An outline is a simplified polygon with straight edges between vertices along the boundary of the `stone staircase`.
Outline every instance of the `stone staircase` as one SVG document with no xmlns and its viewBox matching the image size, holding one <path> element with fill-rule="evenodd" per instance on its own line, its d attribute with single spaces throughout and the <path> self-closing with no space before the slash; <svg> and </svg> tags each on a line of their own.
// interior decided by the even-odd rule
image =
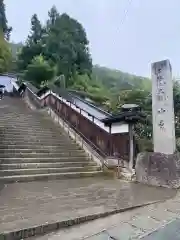
<svg viewBox="0 0 180 240">
<path fill-rule="evenodd" d="M 0 101 L 0 181 L 7 182 L 42 180 L 47 180 L 69 178 L 86 177 L 102 174 L 101 168 L 98 166 L 86 156 L 84 151 L 70 139 L 60 126 L 56 126 L 51 119 L 40 112 L 29 109 L 25 103 L 21 99 L 6 97 Z"/>
</svg>

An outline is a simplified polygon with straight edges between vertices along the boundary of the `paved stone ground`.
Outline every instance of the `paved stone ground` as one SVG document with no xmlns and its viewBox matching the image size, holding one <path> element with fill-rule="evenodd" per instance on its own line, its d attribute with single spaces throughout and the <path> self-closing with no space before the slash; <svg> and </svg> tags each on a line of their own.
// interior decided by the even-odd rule
<svg viewBox="0 0 180 240">
<path fill-rule="evenodd" d="M 177 220 L 174 220 L 168 224 L 163 227 L 162 227 L 156 231 L 153 232 L 147 236 L 145 236 L 145 237 L 141 239 L 144 240 L 170 240 L 168 239 L 179 240 L 180 238 L 180 219 L 175 219 Z"/>
<path fill-rule="evenodd" d="M 159 188 L 148 187 L 140 184 L 130 183 L 122 181 L 98 178 L 86 179 L 74 179 L 54 181 L 44 182 L 17 183 L 6 185 L 0 192 L 0 233 L 18 230 L 26 228 L 33 227 L 47 223 L 51 223 L 59 221 L 95 213 L 110 211 L 116 209 L 123 209 L 129 207 L 154 201 L 163 200 L 175 196 L 176 192 L 177 191 Z M 97 226 L 93 229 L 96 230 Z"/>
<path fill-rule="evenodd" d="M 35 238 L 32 240 L 55 240 L 59 239 L 74 240 L 126 240 L 140 239 L 145 240 L 165 240 L 174 239 L 172 240 L 180 239 L 180 190 L 176 196 L 170 200 L 160 203 L 153 204 L 148 206 L 139 208 L 129 211 L 113 215 L 102 219 L 98 219 L 91 222 L 86 223 L 56 232 L 40 237 Z"/>
</svg>

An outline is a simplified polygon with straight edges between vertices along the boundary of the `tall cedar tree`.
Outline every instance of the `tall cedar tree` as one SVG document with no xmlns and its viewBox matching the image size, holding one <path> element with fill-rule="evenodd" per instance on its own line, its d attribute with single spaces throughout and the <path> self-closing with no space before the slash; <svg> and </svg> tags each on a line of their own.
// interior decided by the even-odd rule
<svg viewBox="0 0 180 240">
<path fill-rule="evenodd" d="M 0 0 L 0 27 L 4 35 L 4 38 L 7 40 L 9 40 L 11 31 L 12 31 L 12 27 L 10 27 L 8 26 L 8 22 L 6 16 L 6 9 L 5 7 L 4 0 Z"/>
</svg>

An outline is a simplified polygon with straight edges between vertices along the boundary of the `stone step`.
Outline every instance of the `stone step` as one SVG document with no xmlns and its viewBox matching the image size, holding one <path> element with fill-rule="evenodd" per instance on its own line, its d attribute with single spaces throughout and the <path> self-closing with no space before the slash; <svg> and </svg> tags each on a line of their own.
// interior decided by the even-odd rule
<svg viewBox="0 0 180 240">
<path fill-rule="evenodd" d="M 46 114 L 48 113 L 42 114 L 42 112 L 26 111 L 26 109 L 20 109 L 22 110 L 16 109 L 16 110 L 17 112 L 14 111 L 15 109 L 11 109 L 9 110 L 4 108 L 4 112 L 2 108 L 1 108 L 2 111 L 0 115 L 5 118 L 11 117 L 11 120 L 14 120 L 13 116 L 15 116 L 17 117 L 17 119 L 23 118 L 32 119 L 37 120 L 35 121 L 40 122 L 40 116 L 42 119 L 46 119 L 50 116 Z M 14 112 L 14 115 L 13 114 Z"/>
<path fill-rule="evenodd" d="M 33 157 L 31 158 L 37 157 L 35 158 L 50 157 L 48 158 L 55 157 L 69 157 L 82 156 L 86 157 L 85 153 L 82 151 L 80 152 L 78 151 L 74 152 L 76 151 L 71 152 L 71 151 L 66 152 L 68 151 L 60 152 L 53 152 L 54 151 L 47 153 L 48 152 L 44 153 L 42 152 L 40 153 L 34 152 L 24 153 L 18 152 L 20 153 L 15 152 L 17 153 L 6 153 L 8 152 L 4 153 L 1 153 L 0 156 L 2 158 L 14 158 L 12 157 L 19 158 L 29 158 Z"/>
<path fill-rule="evenodd" d="M 48 134 L 52 133 L 57 134 L 63 133 L 63 129 L 59 126 L 60 127 L 53 127 L 53 128 L 49 125 L 48 127 L 47 125 L 45 129 L 43 125 L 42 125 L 38 128 L 34 130 L 33 125 L 31 127 L 31 125 L 28 127 L 24 128 L 18 127 L 20 128 L 14 127 L 10 127 L 6 126 L 6 128 L 1 128 L 1 132 L 3 133 L 14 134 L 19 134 L 19 132 L 26 133 L 28 132 L 29 133 L 33 132 L 36 133 Z"/>
<path fill-rule="evenodd" d="M 28 132 L 23 131 L 15 132 L 17 133 L 11 132 L 3 132 L 5 133 L 0 132 L 0 136 L 2 137 L 13 138 L 22 138 L 23 136 L 30 135 L 40 137 L 66 137 L 67 139 L 67 135 L 66 135 L 59 131 L 59 132 L 56 131 L 52 132 L 52 131 L 47 133 L 42 131 L 43 132 L 34 131 L 33 129 L 30 131 L 26 131 Z"/>
<path fill-rule="evenodd" d="M 36 117 L 38 116 L 29 115 L 27 112 L 27 114 L 20 112 L 19 112 L 16 114 L 12 114 L 8 112 L 1 112 L 0 117 L 0 122 L 3 123 L 3 121 L 7 120 L 11 123 L 16 122 L 17 119 L 19 123 L 19 121 L 22 121 L 25 125 L 28 121 L 32 121 L 40 124 L 40 122 Z"/>
<path fill-rule="evenodd" d="M 29 142 L 23 141 L 25 142 L 17 143 L 0 143 L 1 145 L 0 149 L 5 149 L 9 148 L 14 149 L 24 149 L 22 148 L 29 149 L 39 149 L 37 148 L 46 149 L 50 149 L 52 151 L 54 149 L 59 149 L 59 151 L 70 151 L 71 149 L 73 150 L 80 149 L 80 147 L 72 144 L 68 144 L 55 142 L 55 144 L 53 141 L 45 142 L 42 141 L 38 142 Z"/>
<path fill-rule="evenodd" d="M 76 167 L 78 166 L 55 168 L 41 168 L 23 169 L 16 169 L 0 170 L 0 176 L 4 176 L 4 177 L 8 176 L 23 175 L 45 174 L 58 173 L 65 173 L 76 172 L 91 171 L 95 171 L 100 170 L 100 167 L 94 166 L 88 166 L 88 165 L 84 167 Z"/>
<path fill-rule="evenodd" d="M 49 140 L 50 141 L 43 140 L 45 141 L 41 140 L 30 140 L 28 141 L 25 139 L 21 141 L 0 141 L 1 146 L 8 146 L 8 148 L 11 146 L 20 146 L 25 145 L 32 146 L 36 145 L 34 146 L 41 146 L 43 145 L 44 147 L 49 146 L 53 146 L 51 147 L 55 146 L 63 148 L 69 147 L 73 147 L 78 146 L 74 143 L 76 142 L 72 142 L 68 141 L 70 142 L 57 141 L 53 140 L 55 141 Z"/>
<path fill-rule="evenodd" d="M 17 123 L 22 122 L 24 126 L 25 125 L 28 125 L 29 122 L 33 123 L 37 125 L 41 125 L 43 123 L 48 124 L 46 123 L 50 123 L 52 124 L 50 116 L 49 119 L 45 118 L 42 117 L 44 116 L 28 116 L 27 118 L 20 114 L 17 115 L 21 115 L 20 117 L 11 115 L 13 116 L 7 117 L 9 116 L 8 112 L 7 114 L 4 114 L 4 118 L 1 114 L 0 117 L 0 122 L 2 126 L 3 124 L 3 122 L 7 120 L 10 124 L 8 125 L 10 125 L 15 122 L 16 122 L 18 126 L 19 124 Z M 40 118 L 40 122 L 39 120 Z"/>
<path fill-rule="evenodd" d="M 20 121 L 22 121 L 20 120 L 25 121 L 24 124 L 27 124 L 25 123 L 31 121 L 39 124 L 42 122 L 40 121 L 47 122 L 51 122 L 51 118 L 49 116 L 47 117 L 41 114 L 33 114 L 33 115 L 29 113 L 25 112 L 26 113 L 18 112 L 18 113 L 14 115 L 15 114 L 11 114 L 8 112 L 3 112 L 5 113 L 1 113 L 0 116 L 1 117 L 0 120 L 1 122 L 7 119 L 8 120 L 11 122 L 15 122 L 16 120 Z"/>
<path fill-rule="evenodd" d="M 10 110 L 4 109 L 4 111 L 3 111 L 2 107 L 1 110 L 2 112 L 0 113 L 1 119 L 10 119 L 8 120 L 15 121 L 16 119 L 20 120 L 18 119 L 26 119 L 28 122 L 29 118 L 31 120 L 37 121 L 35 122 L 40 122 L 40 118 L 44 120 L 44 119 L 48 119 L 49 117 L 49 115 L 43 115 L 42 113 L 38 112 L 26 111 L 26 109 L 22 109 L 22 111 L 18 111 L 20 110 L 16 109 L 17 112 L 15 113 L 14 109 Z"/>
<path fill-rule="evenodd" d="M 33 145 L 32 143 L 31 145 L 26 143 L 25 144 L 21 144 L 17 145 L 14 144 L 10 145 L 11 144 L 6 145 L 0 144 L 0 149 L 4 150 L 7 149 L 18 150 L 19 152 L 19 149 L 28 149 L 33 150 L 40 149 L 44 149 L 53 151 L 55 149 L 64 150 L 68 151 L 78 149 L 82 149 L 77 145 L 73 144 L 65 146 L 56 144 L 56 145 L 44 144 L 38 143 Z"/>
<path fill-rule="evenodd" d="M 12 115 L 13 116 L 8 117 L 6 117 L 10 115 L 8 113 L 7 115 L 1 116 L 0 117 L 0 126 L 3 126 L 3 122 L 8 121 L 9 125 L 14 125 L 12 124 L 16 123 L 16 126 L 20 126 L 19 122 L 20 124 L 22 121 L 23 126 L 27 125 L 27 127 L 29 123 L 34 123 L 36 125 L 41 126 L 42 123 L 50 123 L 50 121 L 39 116 L 38 117 L 36 116 L 30 116 L 26 118 L 27 117 L 22 116 L 20 117 Z M 40 117 L 41 121 L 38 120 Z"/>
<path fill-rule="evenodd" d="M 14 156 L 18 154 L 23 154 L 21 155 L 28 154 L 43 154 L 48 154 L 57 153 L 64 156 L 73 156 L 75 154 L 79 153 L 80 155 L 85 154 L 84 150 L 80 149 L 72 149 L 69 151 L 64 150 L 66 149 L 51 148 L 53 149 L 46 149 L 42 148 L 38 149 L 15 149 L 7 148 L 5 149 L 0 149 L 0 156 L 4 156 L 2 155 L 6 154 L 10 155 L 9 154 Z"/>
<path fill-rule="evenodd" d="M 47 133 L 51 132 L 58 133 L 64 133 L 63 127 L 62 129 L 60 126 L 55 125 L 53 129 L 52 130 L 52 126 L 50 125 L 44 126 L 42 123 L 40 126 L 34 127 L 32 123 L 30 123 L 26 126 L 22 126 L 22 125 L 18 127 L 16 125 L 16 129 L 14 126 L 17 124 L 15 123 L 11 126 L 7 123 L 5 124 L 3 125 L 5 126 L 0 127 L 2 133 L 7 132 L 5 133 L 10 133 L 14 131 L 14 133 L 18 133 L 17 134 L 20 132 L 24 133 L 29 132 L 38 132 L 43 133 L 43 132 Z M 13 129 L 12 131 L 10 130 Z M 44 129 L 45 131 L 42 130 Z"/>
<path fill-rule="evenodd" d="M 5 139 L 0 141 L 0 144 L 3 145 L 21 145 L 26 143 L 26 144 L 30 145 L 37 144 L 52 145 L 52 144 L 55 145 L 65 146 L 70 145 L 74 143 L 75 145 L 75 142 L 74 142 L 69 139 L 60 139 L 56 138 L 52 139 L 44 138 L 38 138 L 34 137 L 36 138 L 29 137 L 28 139 L 28 135 L 27 137 L 23 139 L 24 138 L 18 139 Z"/>
<path fill-rule="evenodd" d="M 23 131 L 18 131 L 20 132 L 15 134 L 13 133 L 1 133 L 0 131 L 0 135 L 1 139 L 6 138 L 13 139 L 11 138 L 16 139 L 20 139 L 27 136 L 33 137 L 37 136 L 35 137 L 46 138 L 63 138 L 67 139 L 69 138 L 68 135 L 62 134 L 62 132 L 57 132 L 59 131 L 47 133 L 44 134 L 43 132 L 41 133 L 36 132 L 38 131 L 34 131 L 32 128 L 32 130 L 26 133 L 21 132 Z"/>
<path fill-rule="evenodd" d="M 7 126 L 6 129 L 1 128 L 1 132 L 0 133 L 3 135 L 19 135 L 20 132 L 22 135 L 29 134 L 33 133 L 38 135 L 42 134 L 43 135 L 47 135 L 51 134 L 56 136 L 61 135 L 67 136 L 66 135 L 66 134 L 62 128 L 61 127 L 52 129 L 48 127 L 47 126 L 43 132 L 43 128 L 41 125 L 41 127 L 36 129 L 32 127 L 28 128 L 27 127 L 23 129 L 23 128 L 16 129 L 12 129 L 12 128 L 7 129 Z"/>
<path fill-rule="evenodd" d="M 3 136 L 7 136 L 11 137 L 13 136 L 17 137 L 19 136 L 23 136 L 27 134 L 31 135 L 31 134 L 39 136 L 66 136 L 66 137 L 68 136 L 67 133 L 64 132 L 64 130 L 60 128 L 58 129 L 55 128 L 54 130 L 46 128 L 48 130 L 43 131 L 42 126 L 40 129 L 36 129 L 32 128 L 28 129 L 24 130 L 26 129 L 21 129 L 14 131 L 16 130 L 10 131 L 11 130 L 5 131 L 4 132 L 1 128 L 0 130 L 0 134 Z"/>
<path fill-rule="evenodd" d="M 29 119 L 34 119 L 34 117 L 40 117 L 41 115 L 41 113 L 36 112 L 36 113 L 32 111 L 26 111 L 26 109 L 9 109 L 6 108 L 6 109 L 1 108 L 1 114 L 0 112 L 1 119 L 5 118 L 9 118 L 11 120 L 19 119 L 24 118 L 28 120 Z M 39 121 L 39 118 L 35 119 L 35 120 Z M 15 110 L 17 111 L 15 112 L 14 110 Z"/>
<path fill-rule="evenodd" d="M 12 122 L 11 124 L 8 120 L 4 120 L 4 121 L 1 125 L 0 123 L 0 128 L 3 129 L 5 125 L 6 126 L 7 126 L 8 129 L 13 128 L 11 129 L 16 129 L 17 131 L 24 130 L 24 132 L 27 128 L 27 130 L 31 130 L 32 128 L 36 130 L 43 130 L 43 128 L 51 129 L 49 128 L 53 126 L 50 124 L 44 124 L 42 121 L 42 123 L 38 125 L 39 124 L 34 124 L 31 122 L 27 122 L 29 123 L 24 124 L 20 122 L 17 125 L 17 122 Z M 55 129 L 57 129 L 59 127 L 60 130 L 61 128 L 59 126 L 55 125 Z"/>
<path fill-rule="evenodd" d="M 68 135 L 60 134 L 62 133 L 52 134 L 54 133 L 50 134 L 38 134 L 35 132 L 31 132 L 30 134 L 30 132 L 26 134 L 23 134 L 22 132 L 18 132 L 20 133 L 16 135 L 15 134 L 9 135 L 11 134 L 1 134 L 0 132 L 0 140 L 13 140 L 11 139 L 15 140 L 17 140 L 15 139 L 20 140 L 24 138 L 28 138 L 29 136 L 30 140 L 32 137 L 32 139 L 36 138 L 43 139 L 52 139 L 65 140 L 69 140 L 69 139 Z"/>
<path fill-rule="evenodd" d="M 30 114 L 30 112 L 20 112 L 20 111 L 15 114 L 11 114 L 11 113 L 7 111 L 5 112 L 6 111 L 2 112 L 1 113 L 0 115 L 1 119 L 0 121 L 3 121 L 7 119 L 11 122 L 13 122 L 17 120 L 15 119 L 20 120 L 26 120 L 28 123 L 28 121 L 32 121 L 40 124 L 41 122 L 41 120 L 46 122 L 50 121 L 51 118 L 50 118 L 47 114 L 48 118 L 45 116 L 41 114 L 37 114 L 37 113 Z M 2 108 L 0 109 L 2 110 Z M 25 121 L 24 123 L 26 123 Z M 13 113 L 13 110 L 12 111 Z"/>
<path fill-rule="evenodd" d="M 58 135 L 63 136 L 65 136 L 64 132 L 63 132 L 60 127 L 58 130 L 60 131 L 57 131 L 57 129 L 50 129 L 45 129 L 44 131 L 41 129 L 35 131 L 33 128 L 31 130 L 25 129 L 18 130 L 10 129 L 2 130 L 0 133 L 2 135 L 9 136 L 16 135 L 14 136 L 19 136 L 20 132 L 22 136 L 23 135 L 28 134 L 32 134 L 32 133 L 39 136 L 40 135 L 45 135 L 43 136 L 49 135 L 60 136 Z"/>
<path fill-rule="evenodd" d="M 14 163 L 4 164 L 4 163 L 0 165 L 0 169 L 2 170 L 15 169 L 25 169 L 42 168 L 54 168 L 69 167 L 73 166 L 76 167 L 93 166 L 97 166 L 95 162 L 85 161 L 81 161 L 77 162 L 57 162 L 37 163 L 39 162 L 31 163 Z"/>
<path fill-rule="evenodd" d="M 17 125 L 17 123 L 13 123 L 12 125 L 7 122 L 9 121 L 7 121 L 5 126 L 7 127 L 5 129 L 4 126 L 1 126 L 0 128 L 2 131 L 3 132 L 14 132 L 12 131 L 19 133 L 21 131 L 25 132 L 30 131 L 32 131 L 34 129 L 39 132 L 45 132 L 52 131 L 56 132 L 57 128 L 59 131 L 60 132 L 62 128 L 60 126 L 56 126 L 56 124 L 52 129 L 52 125 L 48 124 L 46 124 L 46 125 L 42 123 L 43 124 L 36 126 L 38 127 L 33 126 L 32 122 L 31 124 L 30 122 L 27 126 L 23 126 L 23 124 L 19 123 L 21 125 Z M 44 128 L 44 131 L 43 130 Z"/>
<path fill-rule="evenodd" d="M 74 172 L 60 173 L 42 174 L 25 175 L 21 175 L 11 176 L 0 177 L 0 182 L 6 183 L 21 182 L 39 181 L 46 180 L 66 179 L 73 178 L 91 177 L 92 177 L 104 175 L 102 171 L 88 171 L 86 172 Z"/>
<path fill-rule="evenodd" d="M 30 129 L 26 131 L 25 130 L 13 131 L 10 132 L 9 130 L 5 132 L 3 132 L 0 128 L 0 136 L 6 136 L 10 138 L 13 137 L 19 137 L 28 135 L 32 135 L 48 137 L 68 137 L 67 133 L 66 133 L 62 130 L 61 129 L 57 129 L 45 131 L 44 132 L 40 130 L 34 130 L 33 128 L 31 129 Z"/>
<path fill-rule="evenodd" d="M 17 114 L 19 115 L 11 115 L 9 118 L 9 113 L 5 114 L 4 112 L 4 116 L 0 115 L 0 126 L 3 125 L 3 122 L 8 121 L 9 125 L 11 125 L 16 122 L 17 123 L 17 127 L 21 121 L 23 125 L 28 125 L 30 121 L 31 122 L 35 124 L 40 126 L 43 123 L 47 124 L 49 124 L 47 123 L 52 124 L 50 116 L 48 119 L 43 117 L 42 115 L 38 116 L 30 116 L 26 117 L 24 116 L 20 113 Z M 20 117 L 17 116 L 21 115 L 20 116 Z"/>
<path fill-rule="evenodd" d="M 0 156 L 0 162 L 3 163 L 34 163 L 38 162 L 39 163 L 44 163 L 59 162 L 57 161 L 62 162 L 77 162 L 82 161 L 87 162 L 90 160 L 86 157 L 82 156 L 76 157 L 70 156 L 68 157 L 50 157 L 34 158 L 36 157 L 32 158 L 1 158 Z"/>
<path fill-rule="evenodd" d="M 50 117 L 37 111 L 33 111 L 26 106 L 22 101 L 18 101 L 14 102 L 9 100 L 6 104 L 10 106 L 0 110 L 0 181 L 8 183 L 14 182 L 33 181 L 76 178 L 83 177 L 91 177 L 98 175 L 102 175 L 101 167 L 100 167 L 88 157 L 85 153 L 68 135 L 61 127 L 53 123 Z"/>
<path fill-rule="evenodd" d="M 30 142 L 42 142 L 44 141 L 45 143 L 52 142 L 64 143 L 63 142 L 66 144 L 68 143 L 69 144 L 76 142 L 65 136 L 63 137 L 44 137 L 36 136 L 32 134 L 30 136 L 30 133 L 28 137 L 28 135 L 19 137 L 15 138 L 17 137 L 9 138 L 0 136 L 0 143 L 8 143 L 8 142 L 10 143 L 15 142 L 13 143 Z"/>
</svg>

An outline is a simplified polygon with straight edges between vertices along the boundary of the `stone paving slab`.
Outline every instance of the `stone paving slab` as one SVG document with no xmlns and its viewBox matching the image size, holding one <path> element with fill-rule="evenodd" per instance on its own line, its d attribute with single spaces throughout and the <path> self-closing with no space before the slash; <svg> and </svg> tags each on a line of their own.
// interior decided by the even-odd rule
<svg viewBox="0 0 180 240">
<path fill-rule="evenodd" d="M 161 228 L 156 231 L 155 231 L 147 236 L 142 238 L 142 240 L 171 240 L 169 239 L 175 240 L 179 240 L 180 238 L 180 219 L 176 219 L 178 220 L 175 220 L 165 226 Z"/>
<path fill-rule="evenodd" d="M 118 214 L 112 215 L 108 217 L 100 219 L 95 220 L 87 223 L 82 224 L 69 228 L 63 229 L 59 231 L 44 235 L 44 236 L 32 238 L 32 240 L 56 240 L 61 239 L 72 240 L 76 240 L 85 239 L 90 240 L 94 238 L 97 238 L 107 236 L 107 231 L 104 230 L 111 228 L 112 228 L 116 226 L 120 223 L 121 225 L 125 220 L 125 222 L 131 220 L 132 217 L 137 214 L 139 209 L 136 209 L 129 211 Z M 107 238 L 104 239 L 107 240 Z"/>
<path fill-rule="evenodd" d="M 143 231 L 140 229 L 132 225 L 125 222 L 126 223 L 122 223 L 121 226 L 116 226 L 111 228 L 106 231 L 110 238 L 115 239 L 119 240 L 120 239 L 125 240 L 129 240 L 130 235 L 132 237 L 130 238 L 135 238 L 143 234 Z M 89 240 L 91 239 L 90 237 Z"/>
<path fill-rule="evenodd" d="M 60 239 L 73 240 L 135 240 L 139 239 L 148 240 L 159 240 L 180 239 L 179 228 L 180 230 L 180 214 L 170 211 L 175 209 L 180 203 L 180 195 L 178 194 L 173 198 L 164 202 L 158 203 L 128 211 L 117 214 L 101 219 L 99 219 L 86 223 L 66 229 L 62 229 L 56 232 L 39 237 L 34 238 L 31 240 L 56 240 Z M 179 237 L 177 238 L 177 233 L 178 231 Z M 166 238 L 163 236 L 166 235 Z"/>
<path fill-rule="evenodd" d="M 65 221 L 79 217 L 85 216 L 92 214 L 102 213 L 119 209 L 125 209 L 133 206 L 142 205 L 151 202 L 163 200 L 173 197 L 176 193 L 176 191 L 168 189 L 149 187 L 140 184 L 130 183 L 124 181 L 99 178 L 89 178 L 85 179 L 75 179 L 44 182 L 17 183 L 5 185 L 3 189 L 0 192 L 0 233 L 10 232 L 56 222 Z"/>
</svg>

